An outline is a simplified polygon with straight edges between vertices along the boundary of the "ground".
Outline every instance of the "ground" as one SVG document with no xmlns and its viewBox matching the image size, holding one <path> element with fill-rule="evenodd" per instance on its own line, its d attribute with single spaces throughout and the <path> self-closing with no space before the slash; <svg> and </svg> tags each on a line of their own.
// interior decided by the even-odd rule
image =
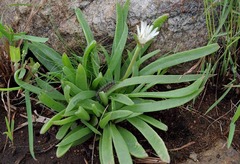
<svg viewBox="0 0 240 164">
<path fill-rule="evenodd" d="M 153 113 L 153 116 L 163 121 L 168 127 L 168 131 L 166 132 L 159 131 L 159 134 L 165 142 L 171 157 L 171 163 L 176 164 L 184 161 L 189 158 L 190 154 L 203 152 L 214 146 L 215 143 L 220 139 L 226 142 L 229 130 L 229 124 L 236 108 L 235 104 L 237 103 L 239 94 L 238 96 L 234 90 L 219 104 L 217 108 L 213 110 L 207 115 L 204 114 L 212 103 L 214 103 L 216 99 L 216 90 L 220 96 L 221 90 L 217 90 L 209 85 L 203 94 L 193 103 L 188 103 L 181 107 L 160 112 Z M 6 129 L 4 118 L 7 114 L 1 104 L 0 127 L 0 151 L 0 163 L 16 163 L 14 164 L 23 163 L 66 163 L 67 160 L 70 163 L 91 163 L 92 153 L 92 140 L 82 145 L 72 148 L 63 158 L 57 158 L 55 154 L 56 149 L 54 145 L 58 142 L 55 139 L 56 127 L 53 127 L 47 134 L 43 135 L 39 134 L 42 124 L 38 123 L 34 123 L 35 145 L 36 161 L 33 160 L 28 150 L 28 141 L 27 126 L 24 127 L 14 132 L 14 143 L 13 145 L 8 141 L 6 145 L 6 136 L 2 134 Z M 154 153 L 145 140 L 141 140 L 141 144 L 145 147 L 148 153 L 152 158 L 140 160 L 138 159 L 134 159 L 135 163 L 144 163 L 148 162 L 153 163 L 158 160 L 154 155 Z M 15 119 L 15 127 L 27 121 L 21 115 L 26 113 L 25 108 L 20 106 L 15 109 L 16 114 Z M 238 120 L 234 141 L 232 145 L 234 149 L 240 151 L 240 124 Z M 50 113 L 44 108 L 38 105 L 33 105 L 33 109 L 36 108 L 40 114 L 51 117 Z M 94 163 L 99 163 L 96 149 L 95 147 Z M 139 134 L 136 135 L 141 138 Z M 5 143 L 6 146 L 4 150 Z"/>
</svg>

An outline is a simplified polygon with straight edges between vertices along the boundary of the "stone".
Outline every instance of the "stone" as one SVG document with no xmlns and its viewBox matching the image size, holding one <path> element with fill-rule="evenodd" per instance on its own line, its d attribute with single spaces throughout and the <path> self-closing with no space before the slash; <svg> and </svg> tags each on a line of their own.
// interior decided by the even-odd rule
<svg viewBox="0 0 240 164">
<path fill-rule="evenodd" d="M 189 156 L 189 160 L 186 161 L 180 164 L 231 164 L 239 164 L 240 162 L 240 153 L 236 151 L 233 147 L 227 148 L 227 142 L 223 140 L 218 140 L 212 148 L 204 152 L 198 154 L 192 153 Z M 194 154 L 195 156 L 195 157 L 193 156 Z"/>
<path fill-rule="evenodd" d="M 80 8 L 83 12 L 92 30 L 97 41 L 109 45 L 114 35 L 116 14 L 115 7 L 117 0 L 86 0 L 50 0 L 52 1 L 44 0 L 0 0 L 0 14 L 3 15 L 3 22 L 10 25 L 17 31 L 25 31 L 32 35 L 49 38 L 48 43 L 55 49 L 61 52 L 67 51 L 68 49 L 79 50 L 84 40 L 83 33 L 76 18 L 74 11 L 75 8 Z M 160 49 L 162 54 L 169 52 L 177 52 L 187 50 L 205 45 L 207 42 L 207 30 L 205 20 L 203 0 L 145 0 L 144 2 L 139 0 L 131 0 L 130 5 L 128 18 L 129 34 L 136 33 L 136 25 L 140 23 L 141 20 L 151 23 L 158 17 L 167 12 L 170 16 L 168 20 L 163 26 L 160 33 L 151 47 L 151 50 Z M 29 5 L 17 5 L 7 6 L 9 5 L 19 3 Z M 131 34 L 128 40 L 133 41 Z M 125 0 L 119 0 L 122 5 Z M 27 20 L 32 16 L 32 19 Z M 33 6 L 35 9 L 32 11 Z"/>
</svg>

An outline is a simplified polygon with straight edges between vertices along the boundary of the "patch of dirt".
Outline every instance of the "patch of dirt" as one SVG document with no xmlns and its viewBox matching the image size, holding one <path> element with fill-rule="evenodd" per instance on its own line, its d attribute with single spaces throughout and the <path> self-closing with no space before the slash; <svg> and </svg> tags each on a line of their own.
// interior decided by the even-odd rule
<svg viewBox="0 0 240 164">
<path fill-rule="evenodd" d="M 205 115 L 204 114 L 207 110 L 215 101 L 215 90 L 209 87 L 206 91 L 204 97 L 203 94 L 198 98 L 194 104 L 190 103 L 182 107 L 159 112 L 152 113 L 152 116 L 162 120 L 162 122 L 169 126 L 167 132 L 158 131 L 165 143 L 169 151 L 171 158 L 171 163 L 176 164 L 186 160 L 193 153 L 200 153 L 212 147 L 218 139 L 222 139 L 227 140 L 229 129 L 229 124 L 236 109 L 235 105 L 239 99 L 235 92 L 230 93 L 218 106 L 217 108 L 212 110 L 209 114 Z M 90 163 L 92 150 L 90 148 L 92 143 L 92 139 L 88 142 L 82 145 L 73 148 L 61 158 L 57 158 L 55 154 L 56 150 L 55 144 L 58 142 L 55 139 L 56 130 L 54 126 L 47 134 L 43 135 L 39 134 L 42 124 L 38 123 L 34 123 L 35 145 L 35 150 L 37 161 L 33 160 L 28 150 L 28 139 L 27 126 L 20 129 L 14 133 L 14 145 L 11 145 L 8 141 L 5 151 L 3 151 L 5 143 L 6 136 L 1 134 L 6 130 L 4 119 L 6 115 L 5 110 L 1 106 L 0 125 L 0 163 L 32 163 L 66 163 L 67 160 L 70 163 Z M 141 142 L 146 149 L 148 153 L 152 158 L 140 160 L 135 159 L 135 163 L 142 162 L 140 163 L 148 162 L 153 163 L 158 161 L 148 144 L 145 140 L 141 140 Z M 19 115 L 27 113 L 24 108 L 19 107 L 16 111 L 15 122 L 15 127 L 27 121 L 27 120 Z M 240 150 L 240 121 L 238 121 L 232 146 L 237 150 Z M 97 153 L 94 157 L 94 163 L 99 163 Z M 48 115 L 48 111 L 44 108 L 42 115 Z M 34 107 L 39 108 L 39 106 L 33 106 Z M 141 138 L 140 134 L 137 138 Z"/>
<path fill-rule="evenodd" d="M 37 163 L 41 163 L 62 164 L 67 162 L 70 163 L 84 163 L 91 158 L 91 151 L 87 145 L 83 145 L 77 146 L 71 149 L 66 155 L 61 158 L 56 158 L 56 149 L 55 145 L 59 142 L 55 139 L 55 135 L 57 131 L 56 127 L 51 128 L 45 135 L 40 134 L 40 130 L 43 124 L 39 123 L 34 123 L 34 147 L 35 155 L 37 160 L 34 160 L 31 156 L 29 152 L 28 141 L 28 130 L 26 126 L 14 132 L 14 144 L 13 146 L 9 140 L 5 149 L 4 148 L 6 141 L 6 136 L 2 134 L 6 129 L 4 118 L 6 115 L 5 110 L 1 107 L 0 124 L 1 133 L 0 138 L 0 163 L 29 164 Z M 24 108 L 19 108 L 15 117 L 15 127 L 24 123 L 28 120 L 19 115 L 21 114 L 27 115 Z M 44 113 L 47 114 L 46 110 Z"/>
</svg>

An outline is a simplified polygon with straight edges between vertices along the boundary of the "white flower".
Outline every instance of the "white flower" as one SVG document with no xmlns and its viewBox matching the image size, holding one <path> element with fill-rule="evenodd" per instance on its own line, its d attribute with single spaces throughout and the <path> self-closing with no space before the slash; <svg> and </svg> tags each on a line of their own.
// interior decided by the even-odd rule
<svg viewBox="0 0 240 164">
<path fill-rule="evenodd" d="M 158 30 L 157 28 L 153 29 L 153 25 L 147 25 L 147 23 L 142 21 L 141 22 L 141 28 L 139 28 L 138 24 L 137 27 L 137 36 L 139 43 L 143 45 L 147 42 L 154 38 L 155 36 L 159 34 L 160 33 L 156 30 Z"/>
</svg>

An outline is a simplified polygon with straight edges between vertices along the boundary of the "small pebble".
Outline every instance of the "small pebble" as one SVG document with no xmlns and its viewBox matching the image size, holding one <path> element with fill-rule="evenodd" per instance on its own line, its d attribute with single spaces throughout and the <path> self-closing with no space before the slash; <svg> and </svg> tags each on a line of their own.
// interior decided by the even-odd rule
<svg viewBox="0 0 240 164">
<path fill-rule="evenodd" d="M 193 160 L 194 162 L 198 162 L 198 156 L 195 152 L 191 152 L 191 155 L 190 153 L 189 158 Z"/>
</svg>

